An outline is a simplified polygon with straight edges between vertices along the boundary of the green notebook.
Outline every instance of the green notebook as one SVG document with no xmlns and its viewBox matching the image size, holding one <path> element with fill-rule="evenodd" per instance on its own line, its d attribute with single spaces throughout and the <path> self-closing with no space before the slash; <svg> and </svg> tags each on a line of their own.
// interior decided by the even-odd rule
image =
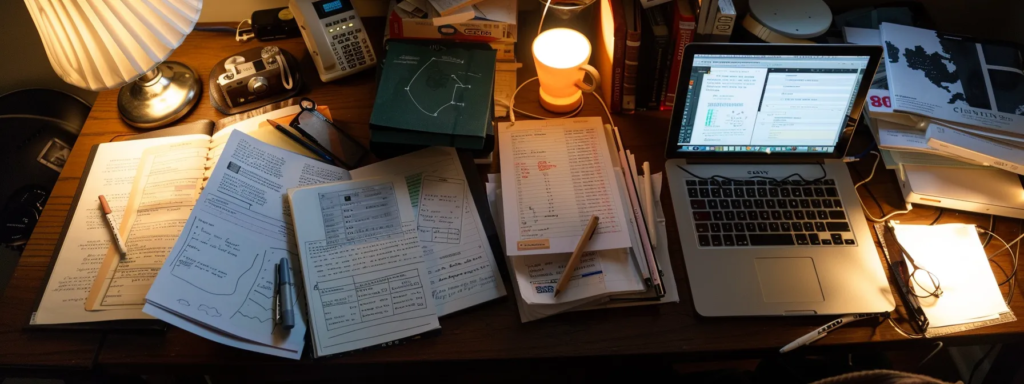
<svg viewBox="0 0 1024 384">
<path fill-rule="evenodd" d="M 377 143 L 433 145 L 472 149 L 481 149 L 484 145 L 487 131 L 492 124 L 494 76 L 496 53 L 489 45 L 440 41 L 421 42 L 391 41 L 388 45 L 387 54 L 371 118 L 371 141 Z"/>
</svg>

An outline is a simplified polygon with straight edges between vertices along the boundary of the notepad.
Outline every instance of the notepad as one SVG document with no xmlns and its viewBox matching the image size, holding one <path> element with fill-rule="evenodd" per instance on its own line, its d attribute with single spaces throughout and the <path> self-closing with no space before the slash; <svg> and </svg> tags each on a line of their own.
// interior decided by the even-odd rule
<svg viewBox="0 0 1024 384">
<path fill-rule="evenodd" d="M 593 251 L 631 247 L 631 243 L 622 206 L 622 197 L 616 185 L 608 141 L 600 117 L 589 117 L 557 120 L 529 121 L 502 124 L 499 128 L 502 183 L 505 187 L 504 203 L 507 254 L 511 256 L 538 254 L 572 253 L 591 215 L 597 215 L 601 218 L 597 231 L 585 250 Z"/>
</svg>

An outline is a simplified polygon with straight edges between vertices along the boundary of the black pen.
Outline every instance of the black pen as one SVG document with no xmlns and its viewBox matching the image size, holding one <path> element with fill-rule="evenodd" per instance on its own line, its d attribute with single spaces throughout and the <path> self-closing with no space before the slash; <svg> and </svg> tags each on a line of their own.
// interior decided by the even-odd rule
<svg viewBox="0 0 1024 384">
<path fill-rule="evenodd" d="M 282 125 L 269 119 L 267 121 L 281 133 L 307 150 L 313 153 L 323 161 L 330 164 L 336 164 L 333 158 L 308 142 L 295 135 Z"/>
<path fill-rule="evenodd" d="M 340 156 L 334 155 L 332 151 L 321 144 L 319 142 L 315 137 L 296 124 L 291 127 L 297 132 L 304 138 L 325 153 L 329 153 L 333 155 L 335 159 L 340 159 Z M 339 162 L 333 163 L 338 166 L 344 166 Z"/>
</svg>

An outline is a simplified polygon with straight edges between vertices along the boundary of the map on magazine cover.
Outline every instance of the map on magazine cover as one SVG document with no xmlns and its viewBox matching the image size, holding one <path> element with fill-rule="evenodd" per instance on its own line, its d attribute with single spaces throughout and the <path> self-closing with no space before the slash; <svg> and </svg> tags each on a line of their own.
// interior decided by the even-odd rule
<svg viewBox="0 0 1024 384">
<path fill-rule="evenodd" d="M 1013 46 L 979 41 L 961 36 L 946 35 L 935 31 L 887 23 L 882 23 L 881 30 L 885 51 L 885 64 L 893 97 L 893 108 L 954 122 L 999 130 L 1024 136 L 1024 76 L 1021 52 Z"/>
</svg>

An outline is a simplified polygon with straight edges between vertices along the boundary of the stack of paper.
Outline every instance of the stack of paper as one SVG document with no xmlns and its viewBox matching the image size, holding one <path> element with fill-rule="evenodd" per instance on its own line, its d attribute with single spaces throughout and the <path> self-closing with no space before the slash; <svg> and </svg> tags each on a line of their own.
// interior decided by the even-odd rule
<svg viewBox="0 0 1024 384">
<path fill-rule="evenodd" d="M 894 224 L 896 239 L 912 257 L 915 265 L 935 275 L 942 293 L 940 297 L 927 297 L 919 300 L 930 323 L 928 336 L 944 334 L 997 323 L 1001 318 L 1006 319 L 1013 317 L 1004 300 L 974 225 L 950 224 L 930 226 L 924 225 L 906 225 Z M 927 286 L 930 282 L 924 271 L 916 273 L 918 281 Z M 923 296 L 928 293 L 918 290 L 919 295 Z"/>
<path fill-rule="evenodd" d="M 523 121 L 499 127 L 503 174 L 499 177 L 492 177 L 488 186 L 490 199 L 502 234 L 509 268 L 516 280 L 514 284 L 522 321 L 530 321 L 566 311 L 618 305 L 679 301 L 667 256 L 667 246 L 662 245 L 657 255 L 642 209 L 644 202 L 633 162 L 622 163 L 628 154 L 616 151 L 610 127 L 602 126 L 600 118 L 578 118 L 558 121 Z M 597 232 L 588 245 L 581 262 L 572 275 L 569 287 L 557 297 L 552 294 L 591 213 L 598 215 L 600 220 Z M 665 239 L 663 220 L 659 222 L 653 239 Z M 660 185 L 660 174 L 651 181 Z"/>
</svg>

